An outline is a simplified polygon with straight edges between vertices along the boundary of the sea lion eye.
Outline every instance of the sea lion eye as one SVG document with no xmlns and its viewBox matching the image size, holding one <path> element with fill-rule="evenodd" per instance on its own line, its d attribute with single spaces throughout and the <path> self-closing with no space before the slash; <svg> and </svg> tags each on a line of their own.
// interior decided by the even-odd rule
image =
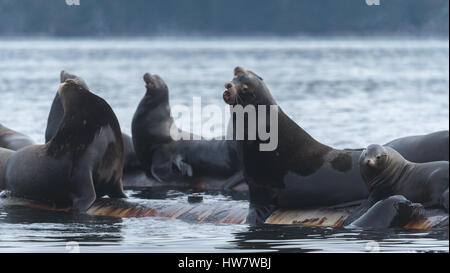
<svg viewBox="0 0 450 273">
<path fill-rule="evenodd" d="M 246 91 L 248 90 L 248 85 L 246 84 L 245 83 L 242 87 L 243 90 Z"/>
<path fill-rule="evenodd" d="M 376 158 L 378 161 L 381 157 L 381 155 L 377 155 Z"/>
</svg>

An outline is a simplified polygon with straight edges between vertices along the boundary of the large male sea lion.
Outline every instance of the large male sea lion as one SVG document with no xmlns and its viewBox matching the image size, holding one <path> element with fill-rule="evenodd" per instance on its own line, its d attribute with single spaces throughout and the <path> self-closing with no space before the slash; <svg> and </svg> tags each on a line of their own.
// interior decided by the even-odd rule
<svg viewBox="0 0 450 273">
<path fill-rule="evenodd" d="M 60 124 L 63 117 L 64 111 L 58 91 L 55 96 L 49 113 L 45 135 L 45 140 L 46 142 L 50 141 L 55 134 Z M 135 154 L 133 145 L 131 137 L 124 133 L 122 133 L 125 146 L 125 156 L 124 173 L 136 171 L 140 169 L 140 164 Z M 71 79 L 84 88 L 89 89 L 85 81 L 81 77 L 71 74 L 64 70 L 60 74 L 60 82 L 62 83 L 69 79 Z"/>
<path fill-rule="evenodd" d="M 21 133 L 15 131 L 6 127 L 1 124 L 0 125 L 0 147 L 7 149 L 13 150 L 17 150 L 27 146 L 35 144 L 34 143 L 34 141 L 29 137 Z"/>
<path fill-rule="evenodd" d="M 65 207 L 69 206 L 78 211 L 86 211 L 97 197 L 107 195 L 111 197 L 126 197 L 123 192 L 121 179 L 124 159 L 124 146 L 118 120 L 109 105 L 101 98 L 95 95 L 76 81 L 67 79 L 58 89 L 59 96 L 64 110 L 64 115 L 56 132 L 49 142 L 43 145 L 34 145 L 26 147 L 10 155 L 6 165 L 5 178 L 5 188 L 10 191 L 12 196 L 50 203 L 56 207 Z"/>
<path fill-rule="evenodd" d="M 298 208 L 333 205 L 367 198 L 368 191 L 360 174 L 358 162 L 362 150 L 338 150 L 317 141 L 287 116 L 277 104 L 261 78 L 253 72 L 237 67 L 234 72 L 235 77 L 232 81 L 225 84 L 226 90 L 223 95 L 225 102 L 231 105 L 256 106 L 263 105 L 267 107 L 265 112 L 256 111 L 256 124 L 251 124 L 250 128 L 258 128 L 258 120 L 270 121 L 270 106 L 277 106 L 278 120 L 278 145 L 274 151 L 260 151 L 260 145 L 265 143 L 258 134 L 256 140 L 238 140 L 238 151 L 243 162 L 245 179 L 249 185 L 250 203 L 250 210 L 248 222 L 253 225 L 261 224 L 275 208 Z M 266 129 L 270 132 L 270 122 L 266 122 Z M 245 126 L 245 135 L 248 135 L 249 126 Z"/>
<path fill-rule="evenodd" d="M 243 182 L 239 160 L 236 151 L 235 142 L 223 140 L 180 140 L 174 141 L 171 135 L 171 129 L 178 130 L 178 134 L 186 134 L 175 127 L 170 112 L 168 88 L 164 81 L 159 76 L 146 73 L 144 79 L 146 86 L 146 93 L 137 108 L 132 121 L 132 132 L 133 142 L 137 156 L 149 176 L 153 177 L 162 182 L 184 181 L 191 184 L 200 183 L 207 183 L 211 180 L 222 180 L 224 187 L 232 188 Z M 193 139 L 192 134 L 186 133 Z"/>
</svg>

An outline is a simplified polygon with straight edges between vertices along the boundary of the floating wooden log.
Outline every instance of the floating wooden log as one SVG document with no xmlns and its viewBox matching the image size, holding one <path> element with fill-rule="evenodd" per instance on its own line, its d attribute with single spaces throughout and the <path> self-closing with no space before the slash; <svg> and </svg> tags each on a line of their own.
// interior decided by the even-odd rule
<svg viewBox="0 0 450 273">
<path fill-rule="evenodd" d="M 190 203 L 179 200 L 137 200 L 129 201 L 125 199 L 115 199 L 103 198 L 98 200 L 88 209 L 87 214 L 94 216 L 116 217 L 120 218 L 141 217 L 157 217 L 177 219 L 199 222 L 229 224 L 244 224 L 248 213 L 248 203 L 240 201 L 229 200 L 229 201 L 206 201 L 198 203 Z M 356 206 L 342 208 L 320 208 L 289 210 L 277 210 L 266 220 L 266 224 L 296 225 L 303 226 L 328 226 L 341 227 L 344 221 Z M 441 228 L 448 229 L 448 214 L 442 213 L 439 214 L 431 213 L 424 218 L 411 221 L 403 228 L 408 229 L 418 229 L 425 230 L 437 227 Z M 39 209 L 59 211 L 69 211 L 69 208 L 55 208 L 48 205 L 13 198 L 9 198 L 1 203 L 10 206 L 19 205 Z"/>
</svg>

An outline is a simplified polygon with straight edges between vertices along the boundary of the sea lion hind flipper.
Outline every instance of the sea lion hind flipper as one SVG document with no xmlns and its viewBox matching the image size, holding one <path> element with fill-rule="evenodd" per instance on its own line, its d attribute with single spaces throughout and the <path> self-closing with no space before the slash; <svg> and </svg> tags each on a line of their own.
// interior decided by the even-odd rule
<svg viewBox="0 0 450 273">
<path fill-rule="evenodd" d="M 449 210 L 449 189 L 448 189 L 441 195 L 440 202 L 440 203 L 444 209 L 445 209 L 448 214 Z"/>
<path fill-rule="evenodd" d="M 84 212 L 93 204 L 96 199 L 96 194 L 93 181 L 91 172 L 83 172 L 79 171 L 79 173 L 72 177 L 71 181 L 72 189 L 72 195 L 71 193 L 72 201 L 72 210 L 75 211 Z"/>
<path fill-rule="evenodd" d="M 179 154 L 175 156 L 172 161 L 173 164 L 176 168 L 181 174 L 183 176 L 193 177 L 193 171 L 192 166 L 184 161 L 181 155 L 179 155 Z"/>
</svg>

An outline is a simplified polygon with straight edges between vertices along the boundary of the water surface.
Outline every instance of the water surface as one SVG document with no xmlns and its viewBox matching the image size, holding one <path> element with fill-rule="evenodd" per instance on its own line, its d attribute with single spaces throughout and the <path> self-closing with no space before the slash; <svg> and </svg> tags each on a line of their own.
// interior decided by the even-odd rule
<svg viewBox="0 0 450 273">
<path fill-rule="evenodd" d="M 338 148 L 358 148 L 374 143 L 384 143 L 394 138 L 449 129 L 449 51 L 448 40 L 388 39 L 379 38 L 371 39 L 348 38 L 344 39 L 266 38 L 243 39 L 225 38 L 158 38 L 146 39 L 128 38 L 121 39 L 0 39 L 0 123 L 29 135 L 39 143 L 43 143 L 47 116 L 59 82 L 59 73 L 62 68 L 85 78 L 91 90 L 104 98 L 110 103 L 118 117 L 123 131 L 130 133 L 132 114 L 145 91 L 142 75 L 146 72 L 160 74 L 170 87 L 170 103 L 191 106 L 193 96 L 200 96 L 203 104 L 225 105 L 222 100 L 223 83 L 232 79 L 233 68 L 238 65 L 251 69 L 262 77 L 285 112 L 319 141 Z M 0 252 L 69 252 L 71 243 L 66 250 L 67 242 L 78 242 L 81 252 L 213 252 L 258 251 L 304 252 L 417 251 L 449 251 L 448 231 L 410 231 L 396 230 L 355 232 L 337 228 L 313 228 L 286 226 L 268 226 L 254 230 L 245 225 L 224 225 L 191 223 L 178 220 L 152 218 L 142 219 L 117 219 L 105 217 L 78 216 L 14 207 L 5 207 L 0 204 Z M 213 202 L 223 202 L 226 196 L 208 194 L 204 197 Z M 134 199 L 154 198 L 138 192 L 127 192 Z M 186 198 L 186 193 L 179 193 L 165 198 Z"/>
</svg>

